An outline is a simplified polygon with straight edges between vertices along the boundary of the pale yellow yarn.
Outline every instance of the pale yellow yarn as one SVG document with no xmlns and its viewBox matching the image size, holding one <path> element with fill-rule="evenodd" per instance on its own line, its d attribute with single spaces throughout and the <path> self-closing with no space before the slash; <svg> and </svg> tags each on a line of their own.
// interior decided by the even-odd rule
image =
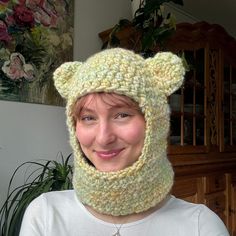
<svg viewBox="0 0 236 236">
<path fill-rule="evenodd" d="M 171 189 L 173 182 L 173 170 L 166 156 L 167 136 L 169 129 L 169 107 L 167 101 L 167 97 L 173 92 L 181 86 L 185 72 L 182 61 L 179 57 L 169 52 L 161 53 L 156 54 L 153 58 L 145 59 L 131 51 L 119 48 L 105 50 L 96 54 L 83 63 L 77 62 L 71 62 L 64 64 L 55 71 L 54 75 L 55 85 L 58 90 L 67 101 L 67 124 L 69 129 L 71 145 L 74 151 L 75 162 L 74 187 L 78 197 L 84 204 L 87 204 L 99 212 L 114 215 L 127 215 L 144 211 L 154 206 L 164 199 Z M 77 99 L 86 94 L 96 92 L 112 92 L 125 95 L 137 101 L 145 117 L 146 123 L 146 131 L 144 145 L 141 156 L 133 165 L 123 170 L 115 172 L 99 172 L 93 166 L 89 165 L 83 156 L 75 134 L 75 129 L 71 112 Z"/>
</svg>

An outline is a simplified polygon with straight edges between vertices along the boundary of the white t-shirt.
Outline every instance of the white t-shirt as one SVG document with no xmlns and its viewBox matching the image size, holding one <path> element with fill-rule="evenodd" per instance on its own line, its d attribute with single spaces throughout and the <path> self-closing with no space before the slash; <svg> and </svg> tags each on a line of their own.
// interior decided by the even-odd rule
<svg viewBox="0 0 236 236">
<path fill-rule="evenodd" d="M 67 191 L 51 192 L 43 194 L 37 198 L 30 204 L 25 213 L 21 229 L 20 236 L 111 236 L 115 234 L 120 227 L 120 236 L 123 236 L 204 236 L 229 236 L 225 226 L 216 214 L 203 205 L 190 203 L 176 198 L 172 196 L 165 204 L 165 205 L 153 213 L 141 220 L 121 225 L 115 225 L 101 220 L 92 215 L 77 198 L 75 193 L 72 189 Z"/>
</svg>

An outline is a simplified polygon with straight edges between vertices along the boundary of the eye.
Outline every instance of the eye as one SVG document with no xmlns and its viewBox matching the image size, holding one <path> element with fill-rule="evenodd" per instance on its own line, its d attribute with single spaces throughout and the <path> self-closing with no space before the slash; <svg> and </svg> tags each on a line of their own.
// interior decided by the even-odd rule
<svg viewBox="0 0 236 236">
<path fill-rule="evenodd" d="M 131 116 L 129 113 L 121 112 L 117 114 L 116 114 L 115 118 L 118 119 L 129 117 Z"/>
<path fill-rule="evenodd" d="M 80 120 L 85 122 L 94 121 L 95 119 L 95 117 L 88 115 L 83 115 L 80 119 Z"/>
</svg>

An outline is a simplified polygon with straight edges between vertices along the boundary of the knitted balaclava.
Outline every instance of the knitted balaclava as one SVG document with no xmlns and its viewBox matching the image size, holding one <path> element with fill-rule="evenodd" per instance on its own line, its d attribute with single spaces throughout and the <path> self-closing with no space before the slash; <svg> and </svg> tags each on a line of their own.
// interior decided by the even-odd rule
<svg viewBox="0 0 236 236">
<path fill-rule="evenodd" d="M 73 182 L 76 193 L 81 202 L 88 205 L 97 211 L 102 213 L 116 216 L 142 212 L 156 205 L 164 199 L 170 191 L 173 183 L 173 171 L 166 154 L 167 141 L 167 137 L 169 130 L 169 109 L 167 97 L 181 86 L 185 71 L 181 59 L 177 56 L 169 52 L 158 53 L 152 58 L 145 59 L 139 55 L 131 51 L 119 48 L 103 50 L 83 62 L 68 62 L 61 65 L 54 73 L 54 77 L 55 85 L 60 94 L 67 100 L 67 123 L 70 135 L 70 142 L 74 152 L 74 162 L 75 166 Z M 75 126 L 72 114 L 75 104 L 80 97 L 86 94 L 100 92 L 114 93 L 128 96 L 137 102 L 144 115 L 146 123 L 146 128 L 144 144 L 140 157 L 133 165 L 117 172 L 100 172 L 87 162 L 80 148 L 75 132 Z"/>
</svg>

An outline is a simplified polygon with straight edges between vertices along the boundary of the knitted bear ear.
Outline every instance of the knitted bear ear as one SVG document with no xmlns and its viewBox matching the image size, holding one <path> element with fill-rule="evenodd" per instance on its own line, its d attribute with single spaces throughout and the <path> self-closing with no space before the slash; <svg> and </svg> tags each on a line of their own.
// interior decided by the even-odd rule
<svg viewBox="0 0 236 236">
<path fill-rule="evenodd" d="M 63 98 L 67 99 L 71 89 L 71 85 L 73 80 L 74 75 L 79 69 L 83 63 L 81 62 L 75 61 L 77 62 L 67 62 L 63 64 L 56 69 L 53 74 L 54 84 L 57 90 Z"/>
<path fill-rule="evenodd" d="M 181 58 L 174 54 L 170 52 L 161 52 L 156 54 L 153 58 L 149 58 L 145 60 L 145 64 L 149 70 L 150 71 L 153 82 L 153 87 L 155 87 L 159 90 L 161 91 L 167 96 L 171 95 L 174 92 L 181 86 L 184 78 L 185 70 L 183 62 Z"/>
</svg>

